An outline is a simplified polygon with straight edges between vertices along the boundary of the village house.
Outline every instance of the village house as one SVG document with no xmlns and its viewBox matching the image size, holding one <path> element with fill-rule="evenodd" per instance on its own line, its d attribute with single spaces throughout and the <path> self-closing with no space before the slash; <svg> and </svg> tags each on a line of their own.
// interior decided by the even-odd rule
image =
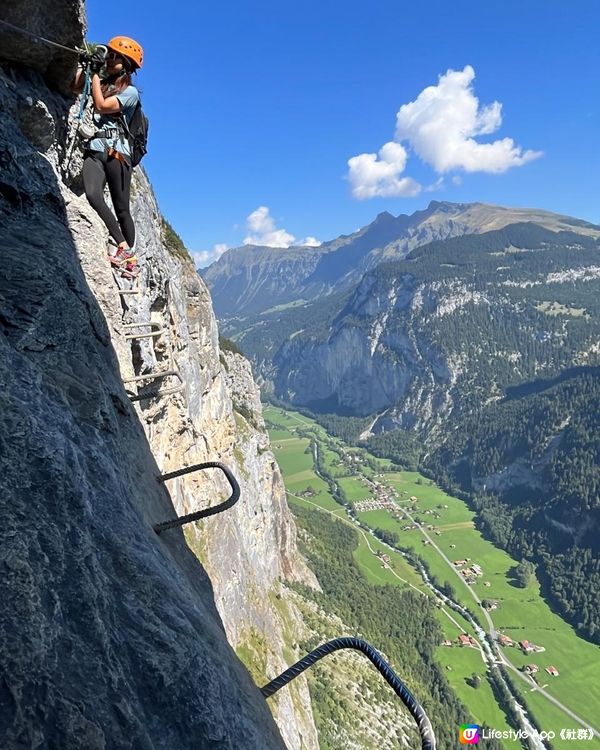
<svg viewBox="0 0 600 750">
<path fill-rule="evenodd" d="M 545 651 L 545 647 L 537 645 L 526 640 L 521 640 L 523 641 L 519 641 L 519 645 L 521 649 L 522 649 L 524 653 L 530 653 L 534 652 L 537 653 L 541 653 Z"/>
<path fill-rule="evenodd" d="M 509 637 L 503 634 L 498 634 L 497 639 L 498 642 L 501 646 L 505 647 L 514 645 L 514 641 Z"/>
<path fill-rule="evenodd" d="M 545 670 L 548 674 L 554 677 L 555 677 L 559 676 L 559 672 L 556 668 L 556 667 L 551 665 L 547 667 L 546 666 Z"/>
<path fill-rule="evenodd" d="M 474 646 L 476 642 L 473 637 L 466 634 L 462 634 L 458 636 L 458 642 L 461 647 L 468 646 Z"/>
<path fill-rule="evenodd" d="M 442 644 L 443 646 L 450 647 L 452 646 L 452 641 L 451 641 L 447 639 L 442 642 Z"/>
<path fill-rule="evenodd" d="M 452 563 L 457 567 L 460 567 L 464 565 L 469 561 L 467 560 L 456 560 Z"/>
<path fill-rule="evenodd" d="M 482 602 L 482 605 L 486 610 L 491 611 L 498 609 L 498 602 L 493 600 L 484 600 L 484 602 Z"/>
<path fill-rule="evenodd" d="M 528 664 L 523 667 L 523 671 L 527 674 L 531 675 L 536 673 L 540 670 L 539 669 L 538 665 L 534 664 Z"/>
</svg>

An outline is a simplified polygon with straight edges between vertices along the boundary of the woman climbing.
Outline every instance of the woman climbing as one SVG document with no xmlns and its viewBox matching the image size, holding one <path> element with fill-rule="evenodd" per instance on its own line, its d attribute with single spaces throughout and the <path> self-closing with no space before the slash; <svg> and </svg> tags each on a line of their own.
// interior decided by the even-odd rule
<svg viewBox="0 0 600 750">
<path fill-rule="evenodd" d="M 94 107 L 93 121 L 97 132 L 86 144 L 83 167 L 83 183 L 87 199 L 105 223 L 112 238 L 117 244 L 117 252 L 109 257 L 111 264 L 122 270 L 122 275 L 132 278 L 138 275 L 139 269 L 134 249 L 135 239 L 135 229 L 129 206 L 131 180 L 132 176 L 131 149 L 126 126 L 130 121 L 139 101 L 138 89 L 132 84 L 132 75 L 143 65 L 143 48 L 133 39 L 118 35 L 109 41 L 105 58 L 103 48 L 84 61 L 83 65 L 89 64 L 91 72 L 91 91 Z M 82 90 L 85 77 L 84 66 L 77 73 L 74 84 L 74 91 Z M 116 219 L 104 199 L 104 188 L 107 183 L 116 215 Z M 106 75 L 101 80 L 99 73 L 104 66 Z"/>
</svg>

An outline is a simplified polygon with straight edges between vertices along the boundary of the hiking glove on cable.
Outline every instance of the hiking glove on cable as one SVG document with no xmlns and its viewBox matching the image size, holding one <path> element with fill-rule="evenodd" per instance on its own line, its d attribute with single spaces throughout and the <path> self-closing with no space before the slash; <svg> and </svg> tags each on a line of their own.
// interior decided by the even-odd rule
<svg viewBox="0 0 600 750">
<path fill-rule="evenodd" d="M 104 65 L 105 61 L 105 49 L 97 49 L 92 55 L 90 59 L 90 69 L 92 73 L 98 74 Z"/>
</svg>

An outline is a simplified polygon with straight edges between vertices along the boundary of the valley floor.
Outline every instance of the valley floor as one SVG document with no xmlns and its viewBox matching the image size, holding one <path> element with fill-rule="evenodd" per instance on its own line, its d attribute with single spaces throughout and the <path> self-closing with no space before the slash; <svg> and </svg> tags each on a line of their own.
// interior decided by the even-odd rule
<svg viewBox="0 0 600 750">
<path fill-rule="evenodd" d="M 428 577 L 416 558 L 420 558 L 437 588 L 442 587 L 453 602 L 473 613 L 491 641 L 504 634 L 515 645 L 495 646 L 495 662 L 501 662 L 529 716 L 542 731 L 556 733 L 546 747 L 564 750 L 582 743 L 591 750 L 600 750 L 600 648 L 581 639 L 568 624 L 551 611 L 541 595 L 537 581 L 521 589 L 512 575 L 518 562 L 483 538 L 475 526 L 475 517 L 463 501 L 450 496 L 417 472 L 393 472 L 391 464 L 328 435 L 321 426 L 301 414 L 267 406 L 264 413 L 275 455 L 282 470 L 290 504 L 317 507 L 353 525 L 359 532 L 360 543 L 353 554 L 365 577 L 374 584 L 391 584 L 414 587 L 425 596 L 436 596 L 424 578 Z M 471 713 L 473 721 L 496 730 L 508 730 L 510 724 L 486 676 L 490 666 L 486 663 L 483 634 L 457 610 L 438 600 L 437 615 L 444 635 L 437 654 L 452 688 Z M 339 505 L 317 468 L 319 461 L 349 506 Z M 397 536 L 396 551 L 372 535 L 375 528 Z M 584 741 L 581 731 L 591 727 L 597 735 Z M 520 746 L 516 740 L 501 740 L 506 749 Z M 473 641 L 461 646 L 457 637 L 467 635 Z M 573 731 L 566 738 L 561 740 L 561 730 Z M 480 678 L 478 687 L 473 686 L 473 674 Z M 522 670 L 531 664 L 531 675 Z M 484 610 L 480 602 L 486 602 L 490 610 Z M 554 667 L 559 675 L 551 676 Z"/>
</svg>

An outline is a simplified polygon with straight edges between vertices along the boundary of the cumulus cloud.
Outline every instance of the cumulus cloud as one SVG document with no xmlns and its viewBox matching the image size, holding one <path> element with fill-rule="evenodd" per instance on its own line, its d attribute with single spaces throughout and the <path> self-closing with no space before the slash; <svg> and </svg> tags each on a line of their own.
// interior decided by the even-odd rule
<svg viewBox="0 0 600 750">
<path fill-rule="evenodd" d="M 286 248 L 294 243 L 295 237 L 283 229 L 276 228 L 274 219 L 270 215 L 269 208 L 265 206 L 260 206 L 248 216 L 246 221 L 248 234 L 244 239 L 244 244 L 249 244 L 273 247 L 281 247 Z"/>
<path fill-rule="evenodd" d="M 409 176 L 404 176 L 408 158 L 407 147 L 440 175 L 453 171 L 499 173 L 525 164 L 542 155 L 539 151 L 525 150 L 508 137 L 485 143 L 475 140 L 479 136 L 488 136 L 496 132 L 502 124 L 502 106 L 497 100 L 482 107 L 472 88 L 476 71 L 468 64 L 462 71 L 449 70 L 439 77 L 437 85 L 427 87 L 413 101 L 401 106 L 397 114 L 394 140 L 385 144 L 377 153 L 363 153 L 348 160 L 348 176 L 354 197 L 361 199 L 377 197 L 412 197 L 422 190 L 431 191 L 443 188 L 443 182 L 439 180 L 424 188 Z M 452 180 L 453 184 L 460 184 L 456 175 Z"/>
<path fill-rule="evenodd" d="M 295 236 L 283 229 L 276 228 L 274 219 L 270 215 L 270 211 L 268 207 L 264 206 L 260 206 L 247 217 L 246 222 L 246 227 L 248 234 L 244 240 L 244 244 L 248 244 L 272 247 L 286 248 L 292 245 L 317 247 L 323 243 L 313 236 L 308 236 L 301 240 L 296 240 Z"/>
<path fill-rule="evenodd" d="M 228 245 L 224 243 L 219 243 L 214 245 L 212 251 L 205 250 L 193 252 L 191 254 L 196 268 L 206 267 L 216 260 L 228 249 Z"/>
<path fill-rule="evenodd" d="M 313 236 L 309 236 L 298 242 L 298 244 L 302 246 L 312 247 L 316 247 L 321 246 L 322 242 Z"/>
<path fill-rule="evenodd" d="M 502 122 L 502 105 L 496 101 L 482 107 L 473 90 L 474 68 L 468 64 L 462 71 L 449 70 L 440 77 L 437 86 L 426 87 L 414 101 L 401 106 L 397 114 L 395 139 L 399 141 L 407 140 L 416 154 L 439 173 L 459 169 L 469 172 L 501 173 L 513 167 L 521 166 L 542 155 L 540 151 L 524 150 L 508 137 L 496 140 L 490 143 L 481 143 L 475 140 L 476 136 L 489 135 L 497 131 Z"/>
<path fill-rule="evenodd" d="M 406 149 L 400 144 L 395 142 L 388 142 L 382 146 L 378 153 L 364 153 L 348 159 L 349 172 L 348 178 L 352 186 L 352 193 L 356 198 L 363 199 L 378 197 L 409 197 L 417 195 L 422 187 L 410 177 L 400 177 L 405 169 L 408 156 Z"/>
</svg>

